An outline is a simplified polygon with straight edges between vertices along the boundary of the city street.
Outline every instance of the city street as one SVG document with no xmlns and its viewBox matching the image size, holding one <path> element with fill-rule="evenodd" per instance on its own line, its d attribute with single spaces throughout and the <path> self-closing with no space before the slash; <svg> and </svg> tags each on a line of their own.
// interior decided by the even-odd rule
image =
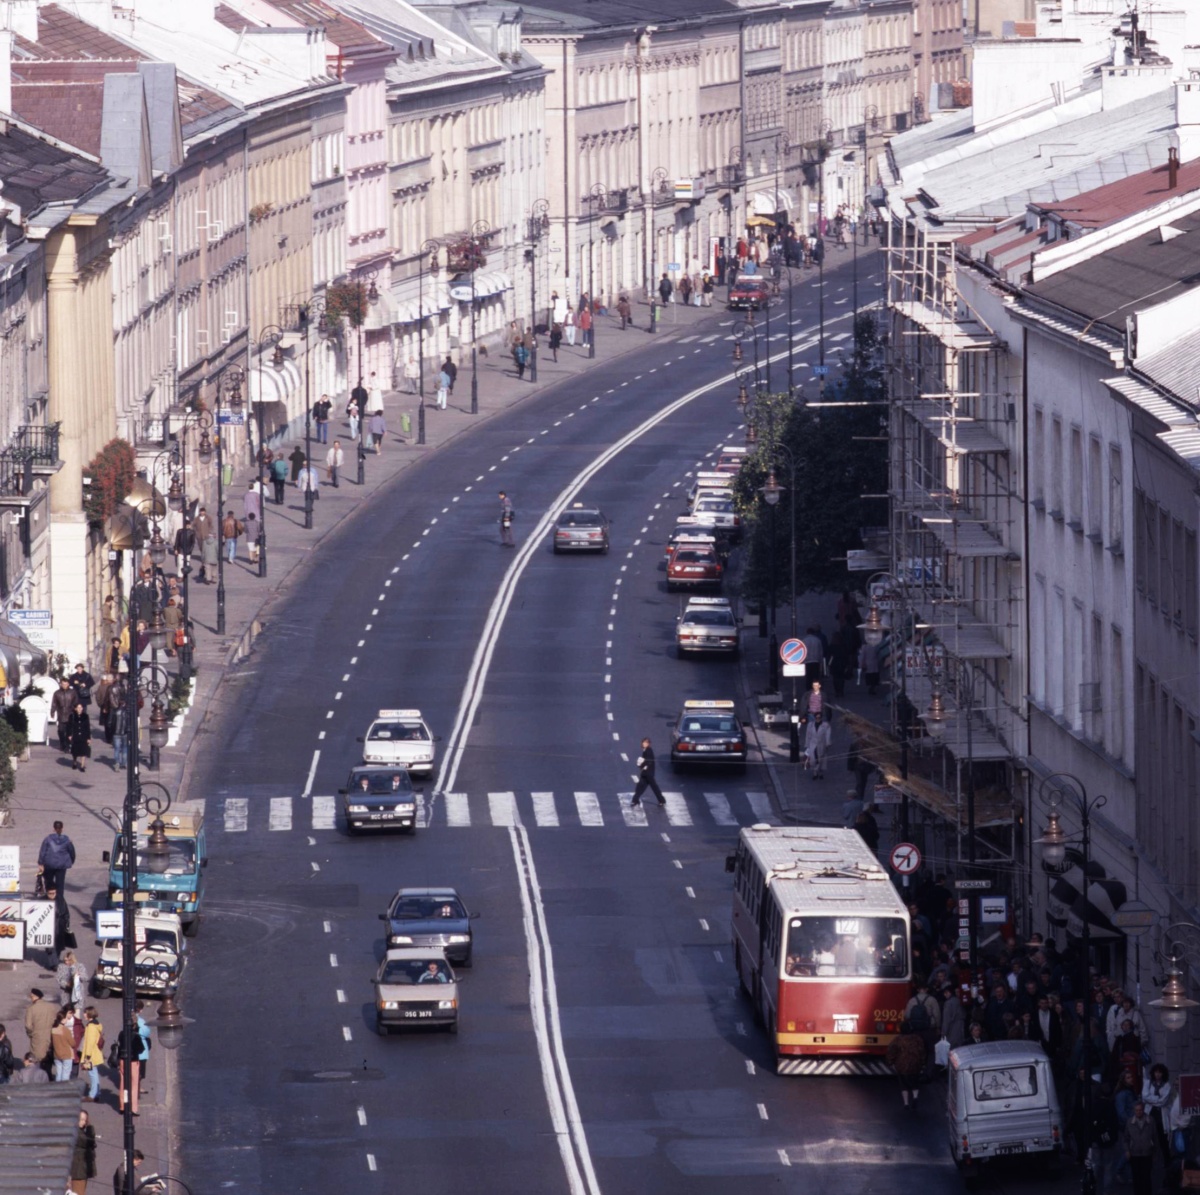
<svg viewBox="0 0 1200 1195">
<path fill-rule="evenodd" d="M 723 863 L 741 825 L 778 818 L 766 768 L 674 776 L 668 766 L 669 727 L 686 697 L 745 697 L 737 664 L 675 659 L 672 628 L 682 600 L 664 589 L 663 543 L 682 507 L 686 476 L 723 441 L 740 438 L 729 357 L 731 316 L 717 308 L 691 337 L 650 340 L 606 369 L 569 380 L 469 433 L 399 477 L 352 526 L 328 539 L 304 576 L 276 601 L 257 649 L 227 681 L 198 748 L 188 796 L 204 802 L 210 826 L 209 906 L 190 972 L 178 1142 L 186 1170 L 225 1190 L 318 1192 L 363 1187 L 503 1192 L 716 1192 L 809 1189 L 816 1165 L 843 1190 L 959 1190 L 934 1086 L 916 1116 L 903 1112 L 888 1081 L 777 1079 L 749 1007 L 735 990 L 728 941 L 730 886 Z M 454 885 L 477 917 L 474 967 L 461 973 L 462 1033 L 376 1037 L 370 980 L 384 946 L 379 916 L 397 886 Z M 335 793 L 362 752 L 356 741 L 380 707 L 419 707 L 441 740 L 436 781 L 424 787 L 416 836 L 348 837 L 335 813 Z M 553 513 L 577 497 L 599 504 L 613 520 L 610 555 L 557 558 L 546 534 Z M 653 738 L 668 807 L 627 808 L 641 735 Z M 849 341 L 849 262 L 827 272 L 829 347 Z M 814 360 L 815 292 L 811 273 L 795 290 L 797 362 Z M 513 499 L 517 551 L 499 548 L 497 490 Z M 1038 1190 L 1016 1169 L 985 1187 Z M 773 353 L 786 349 L 784 306 L 775 307 Z"/>
</svg>

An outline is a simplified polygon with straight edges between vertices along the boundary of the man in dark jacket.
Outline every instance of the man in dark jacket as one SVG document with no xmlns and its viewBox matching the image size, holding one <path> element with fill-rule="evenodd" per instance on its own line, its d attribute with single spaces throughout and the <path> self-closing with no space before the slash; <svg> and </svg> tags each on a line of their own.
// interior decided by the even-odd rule
<svg viewBox="0 0 1200 1195">
<path fill-rule="evenodd" d="M 64 752 L 68 751 L 67 728 L 67 723 L 74 706 L 76 696 L 68 678 L 62 677 L 59 683 L 59 688 L 52 696 L 50 706 L 50 720 L 56 722 L 60 750 Z"/>
<path fill-rule="evenodd" d="M 92 700 L 92 693 L 95 683 L 94 679 L 83 663 L 78 663 L 74 672 L 70 678 L 70 685 L 75 694 L 75 700 L 83 704 L 86 708 Z"/>
<path fill-rule="evenodd" d="M 174 538 L 173 549 L 176 559 L 177 572 L 181 577 L 186 570 L 190 572 L 190 561 L 194 551 L 196 539 L 194 530 L 190 522 L 187 526 L 182 526 L 178 529 Z"/>
<path fill-rule="evenodd" d="M 637 760 L 638 772 L 638 778 L 631 802 L 632 808 L 640 805 L 642 795 L 647 788 L 651 789 L 657 797 L 660 806 L 665 805 L 665 799 L 656 780 L 656 761 L 649 737 L 642 739 L 641 748 L 641 754 Z"/>
<path fill-rule="evenodd" d="M 62 821 L 54 821 L 53 831 L 44 838 L 39 849 L 38 862 L 38 874 L 42 876 L 47 890 L 54 889 L 60 892 L 65 892 L 66 871 L 76 862 L 76 850 L 70 838 L 63 833 L 64 827 Z"/>
<path fill-rule="evenodd" d="M 458 371 L 456 365 L 448 354 L 441 367 L 441 371 L 445 373 L 449 380 L 448 394 L 452 395 Z"/>
<path fill-rule="evenodd" d="M 1041 1044 L 1048 1057 L 1052 1060 L 1058 1059 L 1063 1043 L 1063 1028 L 1059 1016 L 1051 1007 L 1048 996 L 1043 994 L 1038 999 L 1036 1008 L 1033 1013 L 1030 1028 L 1030 1039 Z"/>
<path fill-rule="evenodd" d="M 662 305 L 665 306 L 670 302 L 674 289 L 673 285 L 669 278 L 668 274 L 664 272 L 659 284 L 658 289 Z"/>
</svg>

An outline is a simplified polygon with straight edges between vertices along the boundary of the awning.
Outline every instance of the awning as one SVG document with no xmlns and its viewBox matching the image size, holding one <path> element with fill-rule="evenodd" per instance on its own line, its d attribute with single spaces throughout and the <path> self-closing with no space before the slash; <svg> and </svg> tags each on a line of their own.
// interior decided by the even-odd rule
<svg viewBox="0 0 1200 1195">
<path fill-rule="evenodd" d="M 1063 872 L 1052 871 L 1053 879 L 1049 892 L 1048 921 L 1058 928 L 1065 928 L 1070 936 L 1080 937 L 1085 919 L 1088 924 L 1091 937 L 1102 939 L 1118 939 L 1125 935 L 1114 924 L 1112 918 L 1127 900 L 1127 891 L 1123 882 L 1108 878 L 1104 867 L 1090 859 L 1085 878 L 1082 854 L 1071 847 L 1065 855 Z"/>
<path fill-rule="evenodd" d="M 754 192 L 750 197 L 751 210 L 752 214 L 772 216 L 779 212 L 790 212 L 795 206 L 794 198 L 789 190 L 771 188 Z"/>
<path fill-rule="evenodd" d="M 512 288 L 512 282 L 508 275 L 502 272 L 481 272 L 476 274 L 474 287 L 476 299 L 489 297 Z"/>
<path fill-rule="evenodd" d="M 249 394 L 251 403 L 286 403 L 288 395 L 303 389 L 303 376 L 300 369 L 294 361 L 289 358 L 285 358 L 282 366 L 276 367 L 268 361 L 252 369 L 249 376 Z"/>
<path fill-rule="evenodd" d="M 33 644 L 19 626 L 7 620 L 0 619 L 0 656 L 6 675 L 4 679 L 10 685 L 17 683 L 17 679 L 23 672 L 44 671 L 47 660 L 45 651 Z"/>
</svg>

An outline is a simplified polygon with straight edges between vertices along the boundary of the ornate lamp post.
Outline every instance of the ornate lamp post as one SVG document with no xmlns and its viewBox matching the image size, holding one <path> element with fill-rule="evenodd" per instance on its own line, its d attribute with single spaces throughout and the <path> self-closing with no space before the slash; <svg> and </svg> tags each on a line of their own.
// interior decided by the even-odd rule
<svg viewBox="0 0 1200 1195">
<path fill-rule="evenodd" d="M 471 414 L 479 414 L 478 397 L 477 345 L 476 326 L 477 299 L 476 292 L 476 269 L 483 261 L 483 251 L 481 242 L 486 242 L 492 231 L 489 221 L 481 219 L 473 223 L 471 231 L 471 255 L 470 259 L 471 291 L 471 365 L 472 369 L 471 388 Z"/>
<path fill-rule="evenodd" d="M 210 430 L 214 425 L 213 414 L 202 408 L 188 410 L 181 426 L 178 439 L 179 457 L 179 476 L 186 481 L 187 467 L 187 443 L 190 430 L 199 427 L 200 435 L 197 451 L 197 458 L 202 465 L 210 464 L 213 456 L 213 445 Z M 185 680 L 191 679 L 194 646 L 193 641 L 189 581 L 191 573 L 191 552 L 185 555 L 182 569 L 185 641 L 180 650 L 180 677 Z M 191 501 L 184 492 L 182 496 L 182 507 L 184 538 L 186 544 L 191 523 Z M 171 489 L 176 489 L 174 480 Z"/>
<path fill-rule="evenodd" d="M 424 288 L 423 281 L 427 266 L 430 275 L 436 275 L 439 269 L 439 254 L 442 247 L 440 242 L 435 239 L 429 238 L 422 244 L 418 262 L 418 368 L 419 374 L 418 445 L 426 445 L 426 421 L 424 395 L 424 324 L 425 320 L 424 305 Z"/>
<path fill-rule="evenodd" d="M 1195 942 L 1195 935 L 1200 935 L 1200 926 L 1190 922 L 1177 922 L 1168 926 L 1165 932 L 1167 958 L 1169 963 L 1161 997 L 1149 1002 L 1149 1006 L 1157 1011 L 1162 1028 L 1168 1032 L 1176 1032 L 1185 1028 L 1190 1010 L 1200 1007 L 1200 1002 L 1188 998 L 1184 974 L 1180 964 L 1185 958 L 1184 943 L 1171 935 L 1184 930 Z"/>
<path fill-rule="evenodd" d="M 315 498 L 312 483 L 314 479 L 311 451 L 311 344 L 310 333 L 314 326 L 320 339 L 324 340 L 332 333 L 325 307 L 325 300 L 320 296 L 316 296 L 299 308 L 299 321 L 305 342 L 305 391 L 306 403 L 305 426 L 305 453 L 308 472 L 304 494 L 304 525 L 306 529 L 312 529 Z M 364 420 L 360 416 L 360 430 Z"/>
<path fill-rule="evenodd" d="M 219 377 L 217 389 L 216 431 L 218 502 L 218 519 L 216 533 L 218 540 L 217 634 L 224 634 L 226 629 L 226 596 L 224 580 L 224 565 L 225 555 L 221 538 L 224 516 L 224 465 L 223 458 L 224 426 L 229 426 L 240 417 L 244 406 L 243 393 L 245 373 L 239 366 L 233 365 L 227 367 Z M 230 410 L 229 419 L 225 418 L 222 411 L 223 400 Z"/>
<path fill-rule="evenodd" d="M 606 205 L 607 189 L 602 183 L 594 183 L 589 190 L 589 206 L 591 210 L 591 218 L 589 222 L 589 289 L 588 300 L 589 306 L 588 355 L 589 359 L 595 358 L 596 336 L 597 331 L 595 313 L 594 264 L 593 234 L 598 211 L 602 211 Z"/>
<path fill-rule="evenodd" d="M 731 268 L 732 263 L 737 262 L 736 243 L 733 233 L 733 204 L 731 195 L 728 213 L 728 242 L 725 257 L 725 275 L 724 280 L 727 290 L 726 299 L 735 279 L 735 270 Z M 742 146 L 736 145 L 731 148 L 728 158 L 728 167 L 737 184 L 741 185 L 744 165 Z"/>
<path fill-rule="evenodd" d="M 768 647 L 768 689 L 772 692 L 777 690 L 779 682 L 779 659 L 776 620 L 777 595 L 776 590 L 776 550 L 777 544 L 776 509 L 784 487 L 778 484 L 773 465 L 769 471 L 767 481 L 759 490 L 771 513 L 770 583 L 769 631 L 770 635 Z"/>
<path fill-rule="evenodd" d="M 544 199 L 537 199 L 532 206 L 527 221 L 527 236 L 528 246 L 525 251 L 525 257 L 530 266 L 532 347 L 530 359 L 530 382 L 537 383 L 537 356 L 538 355 L 536 309 L 536 248 L 549 227 L 549 202 Z"/>
<path fill-rule="evenodd" d="M 379 301 L 379 293 L 376 282 L 379 270 L 365 270 L 355 280 L 358 294 L 351 322 L 357 329 L 358 389 L 363 393 L 367 393 L 364 384 L 364 366 L 363 327 L 368 309 Z M 365 432 L 368 416 L 365 408 L 359 411 L 359 440 L 357 448 L 357 485 L 365 485 Z M 311 526 L 311 521 L 305 525 Z"/>
<path fill-rule="evenodd" d="M 733 358 L 735 363 L 742 361 L 744 355 L 742 345 L 745 336 L 749 333 L 752 339 L 754 378 L 754 388 L 756 396 L 761 393 L 760 370 L 756 327 L 752 320 L 745 320 L 733 326 L 734 347 Z"/>
<path fill-rule="evenodd" d="M 878 108 L 874 105 L 868 105 L 864 110 L 864 158 L 863 199 L 859 214 L 859 222 L 866 228 L 866 213 L 870 183 L 870 136 L 878 127 Z M 858 324 L 859 301 L 858 292 L 857 251 L 858 229 L 856 226 L 853 237 L 852 286 L 853 320 L 853 338 L 856 354 L 860 348 L 860 332 Z"/>
<path fill-rule="evenodd" d="M 824 163 L 832 142 L 833 126 L 831 121 L 824 120 L 819 124 L 820 142 L 818 149 L 818 169 L 819 175 L 817 256 L 818 260 L 819 304 L 819 362 L 821 370 L 818 382 L 818 396 L 823 396 L 825 385 L 825 303 L 824 280 Z"/>
<path fill-rule="evenodd" d="M 658 284 L 656 210 L 659 195 L 665 192 L 669 175 L 667 170 L 660 166 L 653 170 L 651 176 L 650 215 L 650 279 L 647 291 L 650 314 L 650 333 L 657 332 L 658 308 L 655 298 Z"/>
<path fill-rule="evenodd" d="M 262 372 L 267 350 L 272 350 L 270 358 L 271 366 L 278 371 L 284 365 L 284 355 L 280 343 L 285 331 L 277 325 L 268 325 L 259 336 L 257 343 L 259 378 L 259 390 L 256 411 L 259 459 L 256 469 L 260 512 L 257 531 L 258 537 L 258 577 L 265 578 L 267 574 L 267 538 L 266 534 L 265 465 L 263 458 L 263 449 L 265 445 L 265 389 L 262 383 Z M 308 449 L 308 421 L 310 416 L 306 410 L 306 453 Z M 306 511 L 306 527 L 311 527 L 311 513 Z M 306 386 L 306 406 L 308 394 Z"/>
<path fill-rule="evenodd" d="M 774 465 L 770 468 L 766 482 L 760 491 L 768 505 L 773 508 L 778 504 L 781 494 L 786 490 L 790 496 L 790 534 L 789 538 L 790 572 L 790 635 L 794 638 L 798 633 L 797 612 L 796 532 L 796 464 L 794 455 L 786 445 L 777 442 L 772 450 L 784 457 L 789 471 L 789 487 L 784 487 L 777 482 Z M 800 757 L 798 693 L 796 679 L 792 676 L 789 757 L 791 762 L 798 762 Z M 772 661 L 778 659 L 778 651 L 772 650 Z"/>
</svg>

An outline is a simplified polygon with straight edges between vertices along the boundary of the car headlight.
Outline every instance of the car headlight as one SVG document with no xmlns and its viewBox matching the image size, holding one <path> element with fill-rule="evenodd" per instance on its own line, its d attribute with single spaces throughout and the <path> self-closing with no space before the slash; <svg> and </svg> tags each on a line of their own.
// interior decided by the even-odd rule
<svg viewBox="0 0 1200 1195">
<path fill-rule="evenodd" d="M 105 974 L 112 975 L 118 974 L 120 969 L 119 965 L 114 963 L 105 963 L 102 968 Z"/>
<path fill-rule="evenodd" d="M 368 808 L 363 805 L 350 805 L 349 810 L 351 813 L 358 814 L 364 814 L 368 812 Z"/>
<path fill-rule="evenodd" d="M 470 942 L 470 935 L 464 934 L 451 934 L 448 939 L 450 944 L 465 944 Z"/>
<path fill-rule="evenodd" d="M 398 1002 L 394 1001 L 381 1001 L 379 1004 L 379 1008 L 383 1010 L 394 1010 L 398 1009 Z"/>
<path fill-rule="evenodd" d="M 438 1002 L 438 1010 L 448 1010 L 456 1008 L 456 1000 L 442 1000 Z"/>
<path fill-rule="evenodd" d="M 415 805 L 411 803 L 406 804 L 399 804 L 395 806 L 395 812 L 402 813 L 411 813 L 415 811 Z"/>
<path fill-rule="evenodd" d="M 394 946 L 405 945 L 413 945 L 412 938 L 407 936 L 393 935 L 389 935 L 389 944 Z"/>
</svg>

